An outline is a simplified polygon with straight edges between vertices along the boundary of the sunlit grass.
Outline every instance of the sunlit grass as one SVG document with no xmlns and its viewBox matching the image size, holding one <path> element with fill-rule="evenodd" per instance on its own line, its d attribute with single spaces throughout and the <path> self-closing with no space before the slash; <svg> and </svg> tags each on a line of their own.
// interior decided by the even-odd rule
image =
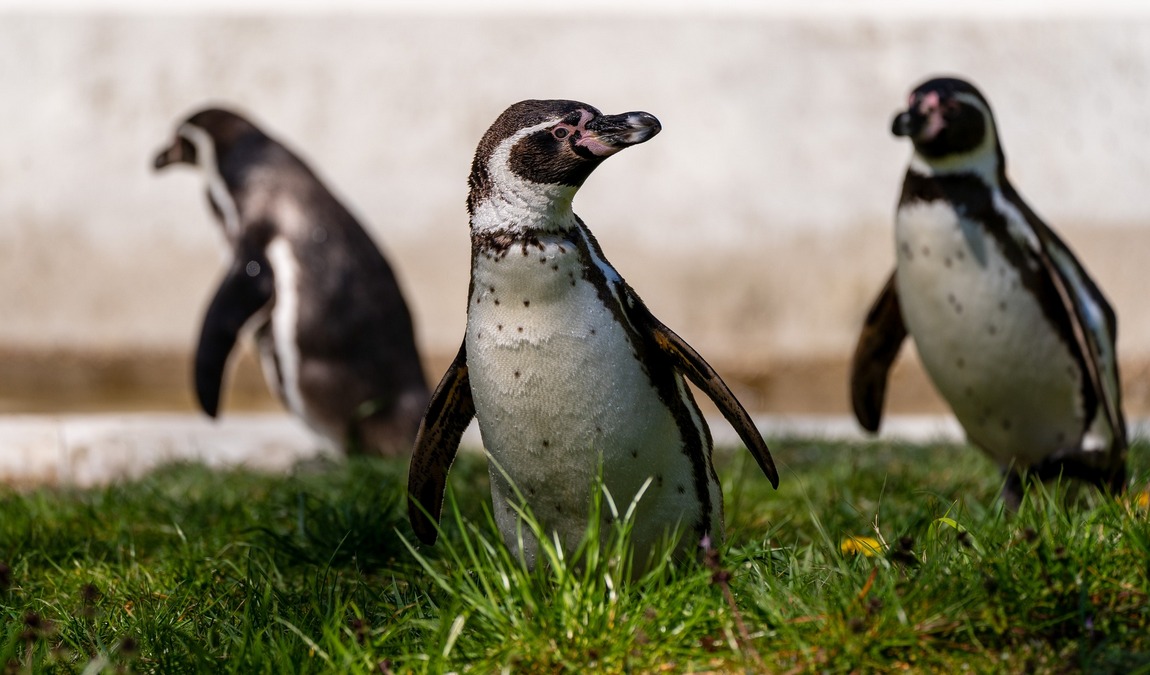
<svg viewBox="0 0 1150 675">
<path fill-rule="evenodd" d="M 1000 477 L 973 449 L 943 445 L 845 444 L 779 439 L 771 443 L 783 476 L 780 491 L 773 491 L 744 452 L 723 454 L 720 470 L 726 496 L 727 544 L 693 562 L 668 560 L 632 580 L 626 518 L 615 519 L 602 539 L 593 529 L 578 552 L 564 554 L 543 540 L 540 566 L 529 572 L 506 547 L 492 522 L 483 458 L 463 455 L 454 469 L 440 542 L 434 547 L 417 545 L 405 518 L 404 463 L 360 461 L 308 469 L 287 478 L 190 466 L 173 466 L 141 481 L 97 490 L 0 491 L 0 665 L 8 672 L 694 672 L 898 670 L 995 672 L 1150 671 L 1150 523 L 1138 492 L 1119 500 L 1049 486 L 1032 491 L 1019 514 L 1005 513 L 995 500 Z M 1136 486 L 1147 484 L 1146 447 L 1131 451 Z"/>
</svg>

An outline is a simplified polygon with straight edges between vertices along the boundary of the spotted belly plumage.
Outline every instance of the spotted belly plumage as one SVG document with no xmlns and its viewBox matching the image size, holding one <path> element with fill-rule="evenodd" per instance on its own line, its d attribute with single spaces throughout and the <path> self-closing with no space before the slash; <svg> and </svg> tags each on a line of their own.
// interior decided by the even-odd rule
<svg viewBox="0 0 1150 675">
<path fill-rule="evenodd" d="M 612 295 L 605 278 L 590 280 L 585 275 L 603 275 L 585 246 L 561 236 L 549 236 L 502 251 L 488 251 L 475 257 L 466 344 L 475 407 L 485 447 L 490 450 L 494 513 L 502 532 L 515 532 L 517 489 L 542 525 L 559 533 L 565 545 L 575 547 L 586 530 L 590 495 L 599 476 L 621 514 L 649 480 L 636 514 L 647 524 L 635 539 L 636 550 L 648 550 L 665 531 L 698 528 L 701 511 L 689 455 L 669 449 L 683 447 L 680 425 L 660 397 L 640 360 L 624 316 L 606 303 L 620 301 Z M 705 479 L 709 516 L 703 528 L 717 531 L 721 522 L 721 496 L 713 474 Z M 711 438 L 692 399 L 684 402 L 694 419 L 687 429 L 708 452 Z M 682 397 L 688 397 L 682 375 L 675 375 Z M 528 541 L 524 555 L 534 557 L 534 543 Z"/>
<path fill-rule="evenodd" d="M 707 535 L 715 543 L 723 538 L 721 489 L 711 462 L 712 438 L 686 383 L 688 378 L 730 422 L 775 487 L 779 477 L 767 447 L 749 415 L 715 371 L 692 347 L 657 319 L 605 258 L 590 231 L 572 210 L 572 200 L 587 176 L 608 156 L 652 138 L 661 128 L 656 117 L 641 111 L 606 116 L 588 104 L 563 100 L 526 100 L 505 109 L 480 141 L 469 178 L 468 206 L 472 247 L 471 282 L 464 342 L 432 396 L 415 443 L 409 474 L 409 512 L 414 532 L 424 543 L 435 543 L 448 475 L 464 429 L 475 416 L 489 457 L 495 520 L 507 545 L 533 567 L 538 553 L 536 540 L 518 517 L 524 503 L 548 537 L 557 536 L 561 548 L 571 555 L 586 535 L 599 481 L 610 496 L 602 515 L 624 515 L 635 502 L 631 532 L 636 572 L 647 567 L 665 535 L 678 534 L 678 551 L 694 550 Z"/>
<path fill-rule="evenodd" d="M 1104 295 L 1066 244 L 1025 202 L 1006 176 L 1006 160 L 988 100 L 973 84 L 954 77 L 926 80 L 911 92 L 905 109 L 892 120 L 891 133 L 911 140 L 914 150 L 903 182 L 896 220 L 897 268 L 868 311 L 852 358 L 850 380 L 852 409 L 863 428 L 878 432 L 889 372 L 906 337 L 913 338 L 925 370 L 966 431 L 968 438 L 1001 466 L 1005 475 L 1002 496 L 1010 508 L 1019 508 L 1027 481 L 1075 477 L 1116 493 L 1124 489 L 1127 442 L 1116 351 L 1117 316 Z"/>
<path fill-rule="evenodd" d="M 926 370 L 973 442 L 987 451 L 1002 466 L 1036 464 L 1052 452 L 1077 445 L 1084 429 L 1081 369 L 1060 331 L 1052 326 L 1034 294 L 1023 285 L 1019 269 L 1008 260 L 997 241 L 978 223 L 958 215 L 948 202 L 938 201 L 909 203 L 900 208 L 896 223 L 897 257 L 896 280 L 904 318 Z"/>
</svg>

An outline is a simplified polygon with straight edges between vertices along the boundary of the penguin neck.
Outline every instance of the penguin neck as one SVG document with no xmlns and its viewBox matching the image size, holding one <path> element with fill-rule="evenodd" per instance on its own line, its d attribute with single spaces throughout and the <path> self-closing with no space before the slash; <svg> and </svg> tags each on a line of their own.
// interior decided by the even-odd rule
<svg viewBox="0 0 1150 675">
<path fill-rule="evenodd" d="M 571 204 L 578 187 L 521 182 L 512 185 L 496 186 L 482 199 L 475 203 L 470 215 L 471 232 L 473 237 L 500 233 L 516 237 L 533 235 L 539 233 L 563 233 L 573 231 L 579 225 Z"/>
<path fill-rule="evenodd" d="M 994 133 L 988 133 L 981 144 L 968 152 L 950 154 L 939 157 L 934 157 L 921 153 L 917 147 L 911 158 L 909 166 L 910 170 L 920 175 L 930 177 L 940 177 L 963 174 L 976 176 L 982 179 L 984 183 L 993 188 L 1002 184 L 1005 174 L 1005 157 Z"/>
<path fill-rule="evenodd" d="M 205 178 L 209 202 L 223 228 L 226 239 L 230 242 L 237 242 L 240 235 L 241 221 L 238 204 L 234 196 L 234 186 L 229 184 L 220 168 L 215 139 L 203 129 L 193 124 L 186 123 L 179 128 L 178 133 L 192 143 L 196 150 L 197 165 Z"/>
</svg>

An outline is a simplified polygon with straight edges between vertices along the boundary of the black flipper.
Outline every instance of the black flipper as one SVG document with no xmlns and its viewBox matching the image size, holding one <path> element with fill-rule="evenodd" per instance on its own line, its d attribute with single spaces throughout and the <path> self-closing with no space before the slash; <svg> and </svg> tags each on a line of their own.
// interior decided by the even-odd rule
<svg viewBox="0 0 1150 675">
<path fill-rule="evenodd" d="M 426 412 L 418 430 L 409 469 L 408 488 L 408 502 L 409 518 L 416 536 L 427 545 L 434 544 L 438 535 L 437 526 L 441 513 L 449 470 L 456 456 L 461 438 L 475 413 L 466 359 L 466 343 L 464 342 L 455 358 L 432 395 Z"/>
<path fill-rule="evenodd" d="M 195 357 L 194 376 L 197 397 L 203 411 L 213 418 L 217 415 L 223 378 L 228 357 L 244 324 L 274 298 L 274 279 L 272 269 L 265 256 L 262 246 L 247 246 L 242 243 L 231 266 L 219 287 L 205 315 Z"/>
<path fill-rule="evenodd" d="M 1041 243 L 1035 253 L 1052 281 L 1070 320 L 1072 331 L 1084 364 L 1087 378 L 1096 395 L 1113 435 L 1111 467 L 1115 476 L 1125 475 L 1125 465 L 1128 442 L 1126 424 L 1122 410 L 1120 380 L 1115 349 L 1117 337 L 1117 317 L 1106 298 L 1068 247 L 1021 198 L 1010 184 L 1005 183 L 1002 190 L 1009 201 L 1017 207 Z"/>
<path fill-rule="evenodd" d="M 894 274 L 892 274 L 868 313 L 861 331 L 850 369 L 850 385 L 852 406 L 856 417 L 863 428 L 876 433 L 880 426 L 889 371 L 908 333 L 901 314 Z"/>
<path fill-rule="evenodd" d="M 709 364 L 684 340 L 652 315 L 649 311 L 642 311 L 641 321 L 657 348 L 705 394 L 712 400 L 737 433 L 773 486 L 778 489 L 779 476 L 769 449 L 750 416 L 725 383 Z M 631 306 L 646 308 L 638 301 Z"/>
</svg>

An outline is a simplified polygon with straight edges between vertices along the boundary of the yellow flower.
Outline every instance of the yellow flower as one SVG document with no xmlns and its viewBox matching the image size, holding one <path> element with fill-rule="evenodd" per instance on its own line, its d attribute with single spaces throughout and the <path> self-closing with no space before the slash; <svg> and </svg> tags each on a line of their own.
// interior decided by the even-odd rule
<svg viewBox="0 0 1150 675">
<path fill-rule="evenodd" d="M 879 541 L 873 537 L 849 536 L 842 540 L 840 546 L 840 550 L 843 555 L 853 555 L 862 554 L 868 557 L 881 553 L 881 545 Z"/>
<path fill-rule="evenodd" d="M 1133 496 L 1131 500 L 1135 506 L 1145 509 L 1150 509 L 1150 492 L 1144 491 Z"/>
</svg>

